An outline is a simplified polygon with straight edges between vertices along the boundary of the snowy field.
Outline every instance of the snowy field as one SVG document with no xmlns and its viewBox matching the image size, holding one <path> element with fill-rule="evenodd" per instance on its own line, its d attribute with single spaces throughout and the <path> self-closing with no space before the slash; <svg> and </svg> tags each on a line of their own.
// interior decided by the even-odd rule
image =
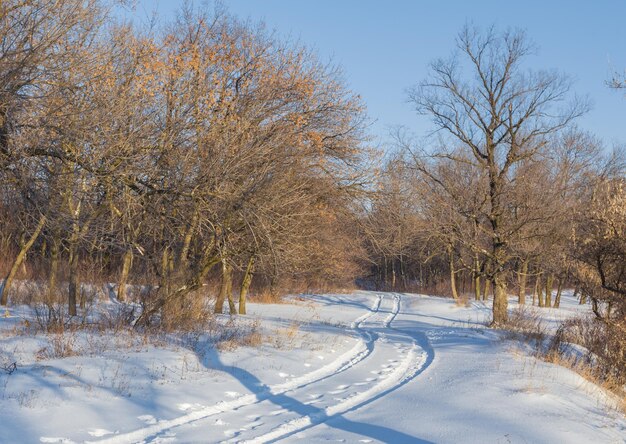
<svg viewBox="0 0 626 444">
<path fill-rule="evenodd" d="M 11 374 L 0 370 L 0 443 L 66 443 L 83 442 L 116 443 L 304 442 L 397 443 L 626 443 L 626 422 L 611 396 L 570 370 L 532 358 L 523 345 L 483 326 L 490 310 L 479 302 L 462 308 L 449 299 L 393 293 L 358 292 L 350 295 L 318 295 L 294 298 L 290 304 L 249 305 L 249 314 L 236 320 L 241 332 L 257 330 L 261 335 L 250 346 L 229 347 L 226 340 L 217 349 L 210 340 L 199 337 L 157 342 L 126 333 L 76 333 L 59 337 L 30 337 L 15 334 L 15 327 L 33 315 L 26 309 L 11 311 L 11 317 L 0 319 L 0 365 L 17 362 L 17 369 Z M 566 294 L 560 310 L 546 309 L 539 311 L 553 329 L 561 319 L 586 311 Z"/>
</svg>

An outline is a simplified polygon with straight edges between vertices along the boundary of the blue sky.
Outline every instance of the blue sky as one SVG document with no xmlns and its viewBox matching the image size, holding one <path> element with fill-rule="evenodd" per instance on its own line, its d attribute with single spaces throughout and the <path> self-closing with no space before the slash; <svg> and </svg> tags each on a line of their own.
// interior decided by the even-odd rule
<svg viewBox="0 0 626 444">
<path fill-rule="evenodd" d="M 479 26 L 515 27 L 525 29 L 529 37 L 538 47 L 537 55 L 528 59 L 529 66 L 538 69 L 557 69 L 573 77 L 575 93 L 591 98 L 593 110 L 578 121 L 579 126 L 600 136 L 609 146 L 615 143 L 626 144 L 626 97 L 624 93 L 607 88 L 606 83 L 613 70 L 626 71 L 626 1 L 563 1 L 535 0 L 515 2 L 485 1 L 333 0 L 231 0 L 222 2 L 230 12 L 242 18 L 265 22 L 268 28 L 315 49 L 323 60 L 330 60 L 342 66 L 348 86 L 361 95 L 367 105 L 369 117 L 375 121 L 370 132 L 384 142 L 389 126 L 404 125 L 421 136 L 432 128 L 427 117 L 417 116 L 406 100 L 406 89 L 427 77 L 429 62 L 438 57 L 447 57 L 453 49 L 455 36 L 468 20 Z M 162 16 L 171 16 L 184 0 L 139 0 L 135 13 L 138 19 L 145 18 L 155 9 Z"/>
</svg>

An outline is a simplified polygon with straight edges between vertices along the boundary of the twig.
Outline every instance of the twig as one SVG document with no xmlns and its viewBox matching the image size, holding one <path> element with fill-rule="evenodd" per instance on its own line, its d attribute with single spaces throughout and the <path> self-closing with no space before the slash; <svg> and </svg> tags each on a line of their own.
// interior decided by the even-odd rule
<svg viewBox="0 0 626 444">
<path fill-rule="evenodd" d="M 11 374 L 17 369 L 17 365 L 16 362 L 14 362 L 10 364 L 5 366 L 1 366 L 2 370 L 3 370 L 10 375 Z"/>
</svg>

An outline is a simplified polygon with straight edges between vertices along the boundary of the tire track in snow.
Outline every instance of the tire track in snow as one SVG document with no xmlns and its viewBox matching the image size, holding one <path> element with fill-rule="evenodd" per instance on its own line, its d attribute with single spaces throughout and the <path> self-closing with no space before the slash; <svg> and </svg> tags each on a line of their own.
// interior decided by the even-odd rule
<svg viewBox="0 0 626 444">
<path fill-rule="evenodd" d="M 390 313 L 386 319 L 383 324 L 385 328 L 390 328 L 391 324 L 398 314 L 400 310 L 400 302 L 401 298 L 399 294 L 394 294 L 393 296 L 394 300 L 394 304 L 392 309 Z"/>
<path fill-rule="evenodd" d="M 376 299 L 369 311 L 351 323 L 351 328 L 354 329 L 359 328 L 362 323 L 370 317 L 380 310 L 380 308 L 384 295 L 378 294 Z"/>
<path fill-rule="evenodd" d="M 423 342 L 424 348 L 419 344 L 415 337 L 400 330 L 394 329 L 391 324 L 400 311 L 401 299 L 400 294 L 393 294 L 394 302 L 393 308 L 382 324 L 385 328 L 401 334 L 410 339 L 411 345 L 410 350 L 395 369 L 383 379 L 366 390 L 355 394 L 335 404 L 330 405 L 323 409 L 318 409 L 310 414 L 293 419 L 278 426 L 266 433 L 242 442 L 250 444 L 274 442 L 325 422 L 337 416 L 359 408 L 379 398 L 396 389 L 409 381 L 428 367 L 434 358 L 433 350 L 428 343 Z"/>
<path fill-rule="evenodd" d="M 369 311 L 351 323 L 351 328 L 362 338 L 354 347 L 323 367 L 285 382 L 272 386 L 265 390 L 242 396 L 232 400 L 220 402 L 214 405 L 205 407 L 169 420 L 161 420 L 154 424 L 129 432 L 115 435 L 99 441 L 86 441 L 86 443 L 115 444 L 140 442 L 160 434 L 170 429 L 204 419 L 214 415 L 234 410 L 261 402 L 275 395 L 280 395 L 315 383 L 343 372 L 367 358 L 373 352 L 373 345 L 376 339 L 375 335 L 367 331 L 361 329 L 361 325 L 379 312 L 384 295 L 379 293 Z"/>
</svg>

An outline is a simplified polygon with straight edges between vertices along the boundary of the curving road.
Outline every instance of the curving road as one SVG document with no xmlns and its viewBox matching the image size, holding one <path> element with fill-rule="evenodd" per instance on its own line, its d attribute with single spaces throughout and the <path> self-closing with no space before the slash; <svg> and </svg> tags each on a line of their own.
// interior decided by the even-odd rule
<svg viewBox="0 0 626 444">
<path fill-rule="evenodd" d="M 426 368 L 433 358 L 433 352 L 426 339 L 394 328 L 393 321 L 402 309 L 402 294 L 381 293 L 376 295 L 373 305 L 367 312 L 352 323 L 351 332 L 360 339 L 353 348 L 330 363 L 314 371 L 270 387 L 264 385 L 251 374 L 245 376 L 254 393 L 206 407 L 170 420 L 165 420 L 128 433 L 119 434 L 97 442 L 106 443 L 156 442 L 167 436 L 176 437 L 175 441 L 184 442 L 186 429 L 197 434 L 198 430 L 207 429 L 207 442 L 235 442 L 258 443 L 274 442 L 288 437 L 352 410 L 359 409 L 404 384 Z M 228 430 L 220 437 L 209 435 L 216 430 L 215 424 L 242 424 L 241 417 L 246 417 L 246 426 L 238 429 Z"/>
</svg>

